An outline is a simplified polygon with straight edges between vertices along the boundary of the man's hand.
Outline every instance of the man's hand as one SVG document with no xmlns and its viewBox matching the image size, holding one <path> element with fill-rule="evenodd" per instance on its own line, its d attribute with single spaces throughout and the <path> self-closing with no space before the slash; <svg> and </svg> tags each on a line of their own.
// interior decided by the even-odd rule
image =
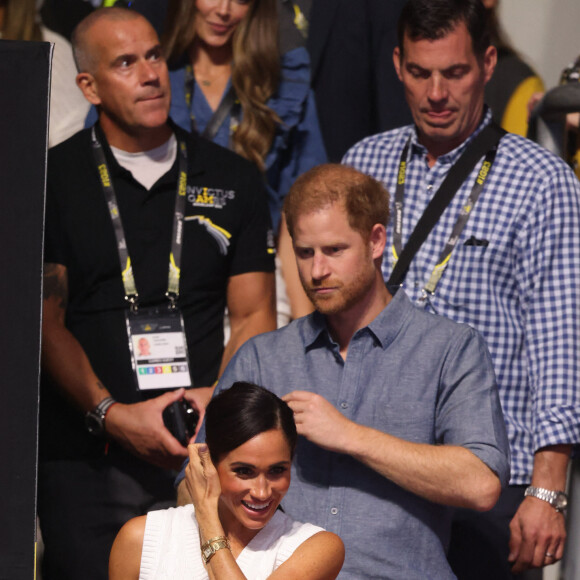
<svg viewBox="0 0 580 580">
<path fill-rule="evenodd" d="M 552 564 L 562 558 L 565 544 L 566 533 L 564 516 L 545 501 L 532 497 L 527 497 L 521 504 L 510 524 L 510 530 L 511 536 L 509 545 L 510 551 L 508 560 L 513 563 L 512 571 L 516 574 L 530 568 L 537 568 Z"/>
<path fill-rule="evenodd" d="M 187 449 L 180 444 L 171 434 L 164 425 L 162 414 L 164 409 L 174 402 L 183 398 L 185 390 L 179 389 L 149 400 L 129 405 L 118 403 L 112 406 L 106 417 L 105 425 L 106 433 L 135 455 L 157 466 L 168 469 L 179 469 L 187 455 Z"/>
<path fill-rule="evenodd" d="M 330 403 L 320 395 L 304 391 L 294 391 L 281 398 L 290 406 L 293 411 L 298 433 L 317 445 L 328 450 L 336 452 L 344 452 L 349 438 L 348 433 L 355 424 L 345 417 Z"/>
<path fill-rule="evenodd" d="M 566 534 L 564 516 L 547 502 L 534 497 L 525 497 L 510 524 L 509 561 L 514 563 L 512 569 L 515 574 L 530 568 L 536 568 L 552 564 L 562 558 L 564 549 Z M 572 446 L 562 444 L 543 448 L 535 452 L 532 485 L 552 490 L 565 490 L 567 469 Z"/>
</svg>

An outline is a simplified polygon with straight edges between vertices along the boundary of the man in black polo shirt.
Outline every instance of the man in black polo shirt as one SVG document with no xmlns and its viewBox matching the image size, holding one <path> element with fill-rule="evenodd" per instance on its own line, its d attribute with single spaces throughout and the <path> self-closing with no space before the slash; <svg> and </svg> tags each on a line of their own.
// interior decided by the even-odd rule
<svg viewBox="0 0 580 580">
<path fill-rule="evenodd" d="M 45 545 L 44 578 L 75 579 L 107 578 L 108 551 L 118 530 L 128 518 L 174 501 L 172 469 L 180 465 L 187 451 L 164 426 L 162 411 L 177 400 L 187 399 L 202 409 L 220 372 L 238 347 L 250 336 L 275 328 L 273 254 L 267 202 L 262 178 L 252 164 L 225 149 L 175 128 L 167 118 L 170 98 L 168 74 L 155 31 L 141 15 L 113 7 L 94 12 L 79 25 L 72 40 L 80 72 L 76 80 L 88 100 L 99 109 L 99 121 L 95 127 L 81 132 L 49 152 L 45 254 L 39 486 L 39 514 Z M 227 305 L 231 323 L 231 338 L 223 349 L 223 314 Z M 145 335 L 151 347 L 147 353 L 138 349 Z"/>
</svg>

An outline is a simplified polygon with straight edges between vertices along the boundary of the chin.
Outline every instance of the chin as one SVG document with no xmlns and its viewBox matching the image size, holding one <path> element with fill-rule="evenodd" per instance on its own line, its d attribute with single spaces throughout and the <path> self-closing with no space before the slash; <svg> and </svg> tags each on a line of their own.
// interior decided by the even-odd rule
<svg viewBox="0 0 580 580">
<path fill-rule="evenodd" d="M 143 121 L 142 126 L 151 129 L 157 129 L 167 124 L 168 116 L 169 115 L 162 113 L 158 115 L 152 116 Z"/>
<path fill-rule="evenodd" d="M 332 315 L 337 313 L 343 311 L 345 306 L 343 301 L 330 300 L 326 301 L 318 299 L 314 300 L 311 297 L 311 300 L 317 311 L 324 315 Z"/>
</svg>

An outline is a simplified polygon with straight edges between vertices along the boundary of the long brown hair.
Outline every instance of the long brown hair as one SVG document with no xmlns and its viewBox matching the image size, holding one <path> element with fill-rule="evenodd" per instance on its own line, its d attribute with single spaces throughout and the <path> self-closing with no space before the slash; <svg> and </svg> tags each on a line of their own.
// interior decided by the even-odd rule
<svg viewBox="0 0 580 580">
<path fill-rule="evenodd" d="M 265 104 L 278 88 L 280 76 L 280 61 L 278 41 L 278 20 L 275 0 L 253 0 L 248 12 L 235 31 L 232 40 L 232 84 L 242 107 L 242 119 L 232 138 L 235 151 L 256 164 L 260 169 L 264 171 L 264 160 L 271 146 L 279 116 Z M 197 12 L 195 0 L 170 0 L 164 33 L 162 39 L 166 56 L 170 64 L 174 64 L 187 53 L 195 39 L 194 23 Z"/>
<path fill-rule="evenodd" d="M 14 40 L 35 41 L 42 41 L 42 36 L 39 24 L 36 15 L 36 0 L 7 0 L 5 5 L 3 25 L 0 30 L 2 39 Z"/>
</svg>

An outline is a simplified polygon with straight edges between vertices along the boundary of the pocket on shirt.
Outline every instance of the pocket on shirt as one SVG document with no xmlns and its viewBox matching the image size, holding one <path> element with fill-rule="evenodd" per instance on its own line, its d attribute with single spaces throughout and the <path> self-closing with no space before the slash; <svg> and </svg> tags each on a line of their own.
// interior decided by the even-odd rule
<svg viewBox="0 0 580 580">
<path fill-rule="evenodd" d="M 430 299 L 436 308 L 437 301 L 441 301 L 455 308 L 461 308 L 480 298 L 482 292 L 486 291 L 489 272 L 487 263 L 489 246 L 459 245 L 453 250 L 447 267 L 436 288 L 435 293 Z"/>
</svg>

